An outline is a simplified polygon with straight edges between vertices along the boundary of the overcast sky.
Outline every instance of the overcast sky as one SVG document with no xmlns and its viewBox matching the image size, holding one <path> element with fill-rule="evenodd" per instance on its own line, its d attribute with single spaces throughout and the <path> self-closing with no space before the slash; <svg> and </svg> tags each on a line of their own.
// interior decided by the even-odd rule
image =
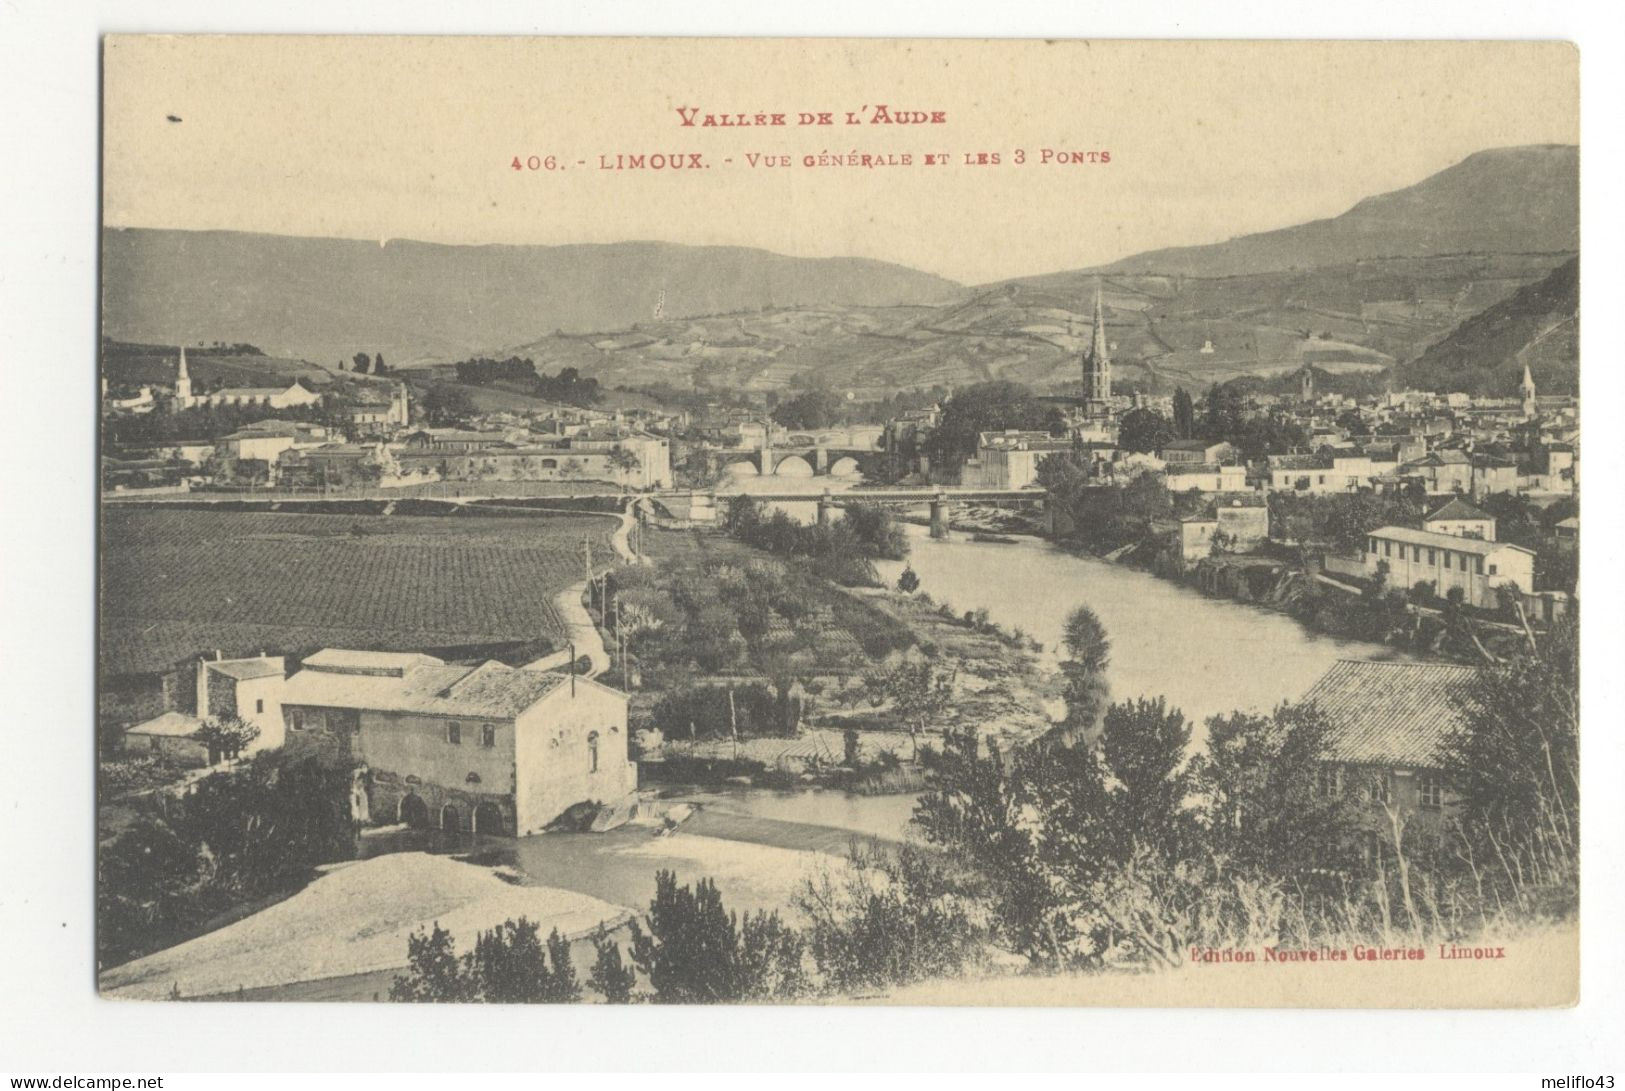
<svg viewBox="0 0 1625 1091">
<path fill-rule="evenodd" d="M 106 224 L 461 243 L 583 243 L 643 239 L 752 246 L 803 256 L 855 255 L 894 261 L 969 283 L 1092 265 L 1155 247 L 1207 242 L 1338 214 L 1363 197 L 1409 185 L 1485 147 L 1578 141 L 1576 54 L 1563 44 L 1039 43 L 650 40 L 110 38 L 105 55 L 104 210 Z M 656 172 L 598 170 L 600 156 L 698 153 L 706 168 Z M 786 127 L 683 128 L 677 111 L 785 113 Z M 946 114 L 942 125 L 846 125 L 844 113 L 878 106 Z M 912 155 L 912 167 L 804 167 L 805 155 Z M 1110 153 L 1110 164 L 1043 165 L 1042 149 Z M 565 170 L 511 170 L 513 158 L 556 156 Z M 791 156 L 790 168 L 749 167 L 747 153 Z M 833 126 L 797 126 L 801 111 L 834 113 Z M 965 165 L 975 153 L 999 153 L 1000 165 Z M 948 166 L 923 166 L 925 154 L 946 153 Z"/>
</svg>

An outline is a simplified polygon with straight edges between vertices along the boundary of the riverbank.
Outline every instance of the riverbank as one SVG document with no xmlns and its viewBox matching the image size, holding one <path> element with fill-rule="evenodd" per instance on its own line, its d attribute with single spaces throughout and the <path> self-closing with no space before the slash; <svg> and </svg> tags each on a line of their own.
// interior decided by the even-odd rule
<svg viewBox="0 0 1625 1091">
<path fill-rule="evenodd" d="M 1103 623 L 1113 647 L 1106 675 L 1112 701 L 1163 696 L 1196 724 L 1199 737 L 1206 717 L 1244 710 L 1264 712 L 1300 696 L 1341 659 L 1403 659 L 1402 650 L 1376 643 L 1343 639 L 1316 632 L 1285 613 L 1207 595 L 1180 582 L 1162 579 L 1142 568 L 1107 561 L 1039 537 L 1016 537 L 1013 543 L 979 542 L 957 531 L 949 540 L 931 539 L 923 526 L 907 529 L 911 549 L 908 561 L 880 563 L 882 577 L 893 583 L 905 566 L 915 570 L 921 590 L 962 617 L 965 611 L 985 610 L 988 619 L 1009 631 L 1019 628 L 1044 648 L 1036 656 L 1039 669 L 1052 669 L 1067 615 L 1078 606 L 1089 606 Z"/>
</svg>

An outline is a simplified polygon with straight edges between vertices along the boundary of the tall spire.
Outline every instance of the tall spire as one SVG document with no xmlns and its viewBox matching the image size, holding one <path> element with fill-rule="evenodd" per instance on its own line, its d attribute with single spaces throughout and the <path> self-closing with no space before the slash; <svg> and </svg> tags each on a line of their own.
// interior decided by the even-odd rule
<svg viewBox="0 0 1625 1091">
<path fill-rule="evenodd" d="M 190 404 L 192 396 L 191 383 L 187 365 L 185 348 L 182 344 L 179 349 L 179 360 L 175 386 L 175 399 L 184 408 Z"/>
<path fill-rule="evenodd" d="M 1093 334 L 1091 348 L 1091 356 L 1098 366 L 1109 368 L 1110 362 L 1104 327 L 1102 292 L 1100 283 L 1097 278 L 1093 314 Z"/>
<path fill-rule="evenodd" d="M 1084 398 L 1087 410 L 1093 413 L 1102 413 L 1108 411 L 1111 398 L 1111 364 L 1108 344 L 1105 332 L 1101 284 L 1097 278 L 1093 312 L 1093 327 L 1090 347 L 1083 361 Z"/>
<path fill-rule="evenodd" d="M 1534 417 L 1536 410 L 1536 388 L 1527 358 L 1524 362 L 1523 377 L 1520 386 L 1523 413 L 1526 418 Z"/>
</svg>

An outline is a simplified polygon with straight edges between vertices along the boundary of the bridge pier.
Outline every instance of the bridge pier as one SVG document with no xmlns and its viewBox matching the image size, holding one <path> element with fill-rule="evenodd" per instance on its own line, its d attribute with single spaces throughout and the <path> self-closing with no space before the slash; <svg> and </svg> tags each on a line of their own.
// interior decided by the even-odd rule
<svg viewBox="0 0 1625 1091">
<path fill-rule="evenodd" d="M 950 514 L 949 502 L 945 493 L 938 492 L 930 503 L 930 537 L 934 539 L 945 539 L 949 537 Z"/>
</svg>

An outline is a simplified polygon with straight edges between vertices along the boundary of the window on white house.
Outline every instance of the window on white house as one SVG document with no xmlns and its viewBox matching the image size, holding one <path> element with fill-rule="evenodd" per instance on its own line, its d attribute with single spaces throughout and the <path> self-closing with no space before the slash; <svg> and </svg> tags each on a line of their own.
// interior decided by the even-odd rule
<svg viewBox="0 0 1625 1091">
<path fill-rule="evenodd" d="M 1493 563 L 1488 566 L 1488 575 L 1497 575 L 1497 566 Z"/>
<path fill-rule="evenodd" d="M 1341 795 L 1342 787 L 1342 767 L 1329 763 L 1320 765 L 1317 771 L 1317 791 L 1320 796 L 1326 798 L 1335 798 Z"/>
<path fill-rule="evenodd" d="M 481 745 L 486 748 L 490 748 L 494 747 L 495 743 L 496 730 L 494 725 L 490 724 L 482 724 Z"/>
<path fill-rule="evenodd" d="M 1429 548 L 1428 553 L 1428 563 L 1431 567 L 1437 563 L 1436 556 L 1436 550 L 1432 548 Z"/>
<path fill-rule="evenodd" d="M 1426 773 L 1419 778 L 1419 802 L 1423 808 L 1436 810 L 1442 808 L 1443 785 L 1442 778 L 1436 774 Z"/>
<path fill-rule="evenodd" d="M 446 730 L 446 738 L 448 743 L 454 745 L 460 745 L 461 741 L 461 726 L 459 722 L 452 721 L 447 723 Z"/>
<path fill-rule="evenodd" d="M 599 767 L 599 734 L 595 731 L 588 734 L 589 772 L 597 772 Z"/>
<path fill-rule="evenodd" d="M 255 706 L 255 713 L 264 713 L 264 699 L 256 699 Z"/>
</svg>

